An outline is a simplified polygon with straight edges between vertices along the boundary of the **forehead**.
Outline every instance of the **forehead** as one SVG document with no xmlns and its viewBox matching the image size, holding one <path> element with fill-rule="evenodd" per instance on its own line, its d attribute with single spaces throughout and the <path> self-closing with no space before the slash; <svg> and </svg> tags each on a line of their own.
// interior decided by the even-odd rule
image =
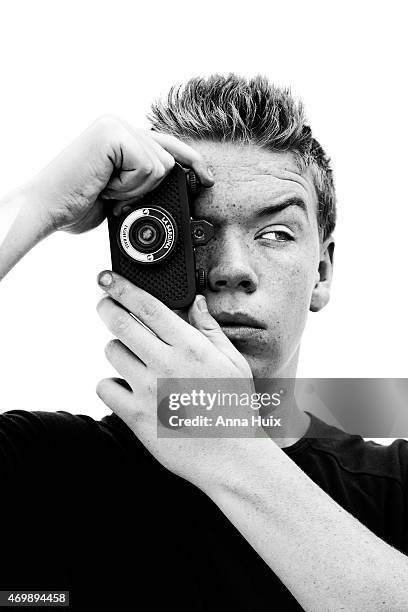
<svg viewBox="0 0 408 612">
<path fill-rule="evenodd" d="M 203 141 L 195 141 L 190 143 L 202 156 L 208 166 L 212 169 L 216 182 L 213 188 L 207 191 L 206 197 L 207 203 L 216 200 L 218 204 L 234 202 L 235 207 L 241 205 L 264 206 L 266 199 L 268 204 L 273 204 L 273 201 L 282 200 L 286 197 L 299 197 L 303 199 L 310 215 L 317 212 L 317 199 L 311 169 L 301 170 L 294 155 L 289 152 L 276 152 L 263 149 L 256 145 L 249 144 L 227 143 Z"/>
</svg>

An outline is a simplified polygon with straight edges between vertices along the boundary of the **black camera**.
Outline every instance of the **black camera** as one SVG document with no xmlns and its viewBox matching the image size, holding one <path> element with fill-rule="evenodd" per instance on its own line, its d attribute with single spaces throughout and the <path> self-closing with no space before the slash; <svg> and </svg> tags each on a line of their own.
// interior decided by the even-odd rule
<svg viewBox="0 0 408 612">
<path fill-rule="evenodd" d="M 214 228 L 209 222 L 191 218 L 192 204 L 201 187 L 199 180 L 192 170 L 185 169 L 176 163 L 174 167 L 157 188 L 147 194 L 135 204 L 124 205 L 118 214 L 114 214 L 111 208 L 107 213 L 112 264 L 113 270 L 156 297 L 172 309 L 180 309 L 188 307 L 193 301 L 196 293 L 203 292 L 206 286 L 206 271 L 201 268 L 196 269 L 194 251 L 196 247 L 206 244 L 214 234 Z"/>
</svg>

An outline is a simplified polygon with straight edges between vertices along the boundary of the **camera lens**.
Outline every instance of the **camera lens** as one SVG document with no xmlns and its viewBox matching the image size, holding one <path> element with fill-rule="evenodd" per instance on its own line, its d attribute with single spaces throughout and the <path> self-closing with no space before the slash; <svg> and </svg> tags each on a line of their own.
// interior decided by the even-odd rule
<svg viewBox="0 0 408 612">
<path fill-rule="evenodd" d="M 137 240 L 141 243 L 149 246 L 154 243 L 157 238 L 157 231 L 151 224 L 147 224 L 138 229 L 137 236 Z"/>
<path fill-rule="evenodd" d="M 169 212 L 158 206 L 151 206 L 149 207 L 142 207 L 132 210 L 123 220 L 118 233 L 118 240 L 122 250 L 126 255 L 135 261 L 144 264 L 150 264 L 162 261 L 168 257 L 174 248 L 177 241 L 177 226 L 173 218 Z"/>
<path fill-rule="evenodd" d="M 165 235 L 163 227 L 155 219 L 151 218 L 147 219 L 141 218 L 134 222 L 131 228 L 129 237 L 132 245 L 136 250 L 143 252 L 153 252 L 159 248 L 165 239 Z"/>
</svg>

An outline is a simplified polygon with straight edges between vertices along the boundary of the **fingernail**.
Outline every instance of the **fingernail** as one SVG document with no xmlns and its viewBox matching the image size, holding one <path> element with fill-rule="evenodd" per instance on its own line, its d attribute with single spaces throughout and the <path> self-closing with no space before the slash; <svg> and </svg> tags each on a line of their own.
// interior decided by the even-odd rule
<svg viewBox="0 0 408 612">
<path fill-rule="evenodd" d="M 207 305 L 205 297 L 201 295 L 198 295 L 196 299 L 196 302 L 198 310 L 203 312 L 206 311 L 207 311 Z"/>
<path fill-rule="evenodd" d="M 113 278 L 111 274 L 112 273 L 107 272 L 103 271 L 105 272 L 101 272 L 98 276 L 98 283 L 103 286 L 106 287 L 110 286 L 112 284 Z"/>
<path fill-rule="evenodd" d="M 213 173 L 211 169 L 211 168 L 208 167 L 207 170 L 208 175 L 210 178 L 210 179 L 214 180 L 215 178 Z"/>
</svg>

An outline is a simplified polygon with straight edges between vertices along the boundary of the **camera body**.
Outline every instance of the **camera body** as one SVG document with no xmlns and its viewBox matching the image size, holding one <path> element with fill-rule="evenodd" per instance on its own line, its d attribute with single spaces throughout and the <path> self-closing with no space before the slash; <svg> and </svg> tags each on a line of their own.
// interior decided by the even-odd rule
<svg viewBox="0 0 408 612">
<path fill-rule="evenodd" d="M 196 293 L 202 292 L 206 285 L 206 272 L 203 268 L 196 269 L 194 250 L 198 246 L 206 244 L 214 234 L 213 225 L 203 220 L 196 220 L 191 217 L 192 204 L 200 189 L 200 184 L 194 172 L 183 168 L 177 162 L 174 167 L 157 188 L 147 194 L 136 203 L 123 206 L 118 214 L 114 214 L 111 208 L 107 213 L 112 265 L 113 270 L 156 297 L 172 309 L 182 309 L 188 307 L 193 301 Z"/>
</svg>

